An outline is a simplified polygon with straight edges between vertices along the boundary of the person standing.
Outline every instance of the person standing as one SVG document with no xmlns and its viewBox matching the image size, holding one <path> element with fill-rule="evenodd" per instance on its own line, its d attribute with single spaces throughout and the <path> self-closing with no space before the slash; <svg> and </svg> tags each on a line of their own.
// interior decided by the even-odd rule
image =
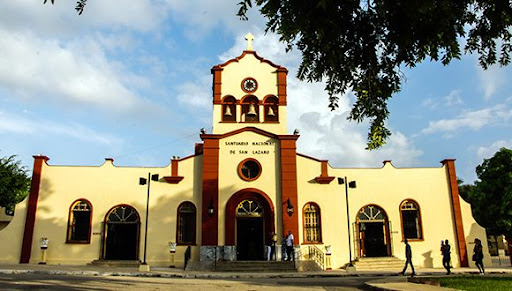
<svg viewBox="0 0 512 291">
<path fill-rule="evenodd" d="M 277 234 L 274 232 L 272 232 L 271 243 L 271 253 L 270 260 L 272 260 L 276 261 L 276 245 L 278 238 Z"/>
<path fill-rule="evenodd" d="M 291 231 L 289 229 L 286 239 L 286 246 L 287 260 L 290 261 L 291 261 L 293 257 L 294 260 L 293 253 L 293 247 L 294 237 Z"/>
<path fill-rule="evenodd" d="M 451 274 L 451 268 L 450 264 L 451 258 L 451 247 L 448 240 L 445 240 L 444 244 L 441 245 L 441 250 L 443 258 L 443 266 L 447 271 L 447 275 Z"/>
<path fill-rule="evenodd" d="M 483 262 L 483 251 L 482 247 L 481 240 L 477 238 L 476 237 L 474 241 L 475 245 L 473 251 L 473 256 L 472 258 L 474 262 L 475 260 L 475 264 L 479 270 L 479 273 L 482 275 L 486 274 L 485 273 Z"/>
<path fill-rule="evenodd" d="M 412 260 L 412 251 L 407 239 L 404 240 L 405 246 L 405 252 L 406 260 L 405 265 L 403 269 L 399 274 L 404 275 L 409 264 L 410 264 L 412 271 L 411 277 L 415 275 L 414 265 L 413 267 Z"/>
</svg>

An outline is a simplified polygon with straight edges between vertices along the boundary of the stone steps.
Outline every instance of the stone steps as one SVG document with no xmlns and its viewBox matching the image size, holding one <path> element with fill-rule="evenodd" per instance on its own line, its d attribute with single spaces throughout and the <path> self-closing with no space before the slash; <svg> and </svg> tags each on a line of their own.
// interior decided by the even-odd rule
<svg viewBox="0 0 512 291">
<path fill-rule="evenodd" d="M 223 272 L 296 272 L 297 270 L 293 261 L 218 261 L 214 267 L 214 271 Z"/>
<path fill-rule="evenodd" d="M 402 270 L 406 262 L 395 257 L 380 257 L 378 258 L 360 258 L 356 261 L 354 263 L 356 270 L 361 271 L 383 271 L 381 270 L 390 271 L 394 271 L 398 272 Z"/>
</svg>

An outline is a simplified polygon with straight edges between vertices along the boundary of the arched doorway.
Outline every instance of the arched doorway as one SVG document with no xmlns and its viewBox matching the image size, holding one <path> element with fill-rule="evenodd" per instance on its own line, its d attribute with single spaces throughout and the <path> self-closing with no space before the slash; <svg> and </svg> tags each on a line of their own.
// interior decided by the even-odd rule
<svg viewBox="0 0 512 291">
<path fill-rule="evenodd" d="M 236 249 L 236 260 L 264 260 L 265 243 L 270 237 L 270 233 L 275 232 L 274 219 L 274 208 L 272 202 L 268 196 L 260 190 L 252 188 L 248 188 L 239 191 L 232 195 L 226 205 L 225 238 L 225 246 L 234 246 Z"/>
<path fill-rule="evenodd" d="M 236 236 L 237 260 L 263 260 L 264 256 L 264 249 L 265 241 L 264 243 L 265 232 L 263 219 L 264 215 L 263 209 L 258 201 L 248 199 L 240 202 L 236 210 Z"/>
<path fill-rule="evenodd" d="M 138 251 L 140 227 L 140 219 L 138 213 L 133 207 L 126 205 L 119 205 L 111 209 L 107 214 L 105 220 L 104 258 L 108 260 L 136 260 L 138 257 Z"/>
<path fill-rule="evenodd" d="M 358 235 L 359 256 L 364 257 L 380 257 L 391 256 L 390 238 L 388 217 L 383 209 L 376 205 L 367 205 L 359 210 L 356 220 L 356 224 Z"/>
</svg>

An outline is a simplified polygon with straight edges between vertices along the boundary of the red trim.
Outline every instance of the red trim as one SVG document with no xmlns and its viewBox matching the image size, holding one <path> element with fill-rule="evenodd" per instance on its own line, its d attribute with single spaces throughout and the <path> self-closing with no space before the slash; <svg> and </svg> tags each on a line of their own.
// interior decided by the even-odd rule
<svg viewBox="0 0 512 291">
<path fill-rule="evenodd" d="M 217 104 L 221 102 L 221 97 L 222 77 L 222 70 L 224 69 L 219 66 L 214 66 L 211 70 L 211 72 L 213 76 L 213 104 Z"/>
<path fill-rule="evenodd" d="M 440 162 L 446 167 L 446 171 L 449 184 L 450 193 L 452 205 L 452 210 L 457 240 L 457 246 L 459 250 L 460 263 L 461 267 L 469 267 L 467 250 L 464 231 L 459 197 L 459 193 L 457 179 L 455 171 L 455 159 L 446 159 Z"/>
<path fill-rule="evenodd" d="M 240 56 L 233 59 L 231 59 L 221 64 L 217 65 L 212 68 L 212 72 L 214 70 L 222 70 L 222 67 L 224 67 L 233 62 L 237 62 L 247 55 L 250 54 L 254 55 L 254 57 L 264 63 L 266 63 L 277 69 L 282 72 L 287 72 L 287 69 L 281 66 L 275 64 L 270 61 L 265 59 L 261 57 L 254 51 L 243 51 L 243 52 Z"/>
<path fill-rule="evenodd" d="M 225 245 L 235 246 L 236 242 L 236 209 L 239 203 L 247 199 L 257 200 L 263 206 L 265 229 L 265 241 L 268 241 L 268 237 L 269 233 L 274 232 L 275 228 L 274 222 L 275 212 L 273 204 L 270 198 L 263 191 L 253 188 L 247 188 L 239 191 L 232 195 L 226 204 L 225 213 Z"/>
<path fill-rule="evenodd" d="M 46 163 L 49 159 L 48 157 L 40 155 L 41 156 L 33 156 L 34 160 L 33 173 L 31 181 L 31 186 L 28 201 L 24 232 L 21 251 L 20 259 L 20 263 L 29 263 L 31 255 L 31 250 L 32 246 L 35 222 L 37 209 L 37 205 L 40 192 L 40 186 L 42 177 L 42 173 L 43 161 L 46 165 Z"/>
<path fill-rule="evenodd" d="M 280 149 L 281 163 L 281 188 L 282 198 L 281 200 L 283 224 L 283 237 L 291 230 L 293 234 L 298 235 L 299 228 L 298 213 L 297 214 L 298 202 L 297 186 L 296 141 L 299 136 L 279 136 L 281 145 Z M 292 215 L 288 215 L 287 210 L 287 205 L 288 199 L 295 208 L 295 210 Z"/>
<path fill-rule="evenodd" d="M 217 140 L 232 136 L 244 132 L 252 132 L 265 136 L 272 138 L 275 138 L 281 140 L 294 140 L 294 141 L 298 139 L 299 135 L 279 135 L 254 127 L 245 127 L 227 133 L 221 134 L 201 134 L 200 137 L 202 139 L 217 139 Z"/>
<path fill-rule="evenodd" d="M 240 100 L 240 104 L 242 105 L 247 104 L 251 104 L 251 101 L 253 101 L 254 105 L 261 105 L 262 103 L 262 101 L 257 97 L 254 95 L 251 94 L 243 96 Z M 248 99 L 252 99 L 253 100 L 245 101 Z"/>
<path fill-rule="evenodd" d="M 206 246 L 216 246 L 218 243 L 218 201 L 219 191 L 218 187 L 219 173 L 219 139 L 215 139 L 215 135 L 202 134 L 201 137 L 204 141 L 203 152 L 203 170 L 202 193 L 202 205 L 201 209 L 202 219 L 202 240 L 201 245 Z M 214 214 L 208 214 L 208 209 L 212 202 L 214 209 Z"/>
<path fill-rule="evenodd" d="M 328 176 L 328 167 L 327 160 L 322 160 L 321 163 L 321 175 L 317 177 L 315 177 L 315 181 L 320 184 L 328 184 L 336 177 L 332 176 Z"/>
<path fill-rule="evenodd" d="M 287 73 L 288 71 L 284 68 L 282 67 L 277 69 L 277 76 L 278 80 L 277 81 L 278 91 L 279 105 L 286 105 L 287 103 Z"/>
<path fill-rule="evenodd" d="M 263 170 L 261 165 L 258 160 L 257 160 L 253 158 L 247 158 L 245 159 L 239 163 L 238 168 L 238 173 L 240 178 L 246 181 L 253 181 L 259 178 Z M 257 164 L 259 168 L 259 172 L 257 176 L 252 178 L 245 177 L 242 172 L 242 168 L 245 163 L 249 161 L 253 161 Z"/>
<path fill-rule="evenodd" d="M 171 162 L 171 176 L 165 176 L 163 177 L 165 181 L 172 184 L 176 184 L 183 180 L 185 178 L 182 176 L 178 176 L 178 169 L 179 161 L 181 160 L 176 159 L 172 159 Z"/>
<path fill-rule="evenodd" d="M 66 243 L 86 244 L 90 244 L 92 225 L 93 209 L 92 204 L 90 201 L 84 198 L 81 198 L 74 201 L 69 208 L 68 215 L 68 220 L 66 238 Z M 87 203 L 90 209 L 89 225 L 89 229 L 88 238 L 86 241 L 74 241 L 69 239 L 69 233 L 71 222 L 72 212 L 74 207 L 77 203 L 83 201 Z"/>
</svg>

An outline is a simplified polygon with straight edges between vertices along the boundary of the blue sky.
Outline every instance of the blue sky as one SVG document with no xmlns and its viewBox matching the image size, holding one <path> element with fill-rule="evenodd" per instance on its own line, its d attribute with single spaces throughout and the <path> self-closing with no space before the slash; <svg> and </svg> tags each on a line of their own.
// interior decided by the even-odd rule
<svg viewBox="0 0 512 291">
<path fill-rule="evenodd" d="M 442 159 L 455 157 L 458 176 L 471 183 L 475 178 L 474 168 L 501 147 L 512 148 L 512 68 L 492 67 L 487 72 L 479 68 L 476 57 L 468 55 L 446 67 L 438 63 L 424 63 L 411 70 L 404 67 L 405 80 L 402 92 L 389 101 L 391 115 L 387 124 L 394 134 L 382 149 L 369 152 L 364 150 L 368 123 L 356 124 L 345 120 L 355 96 L 349 93 L 341 97 L 338 111 L 330 112 L 322 83 L 313 84 L 299 81 L 294 76 L 301 58 L 298 51 L 287 53 L 275 34 L 264 34 L 265 21 L 254 9 L 249 12 L 249 21 L 241 21 L 236 17 L 237 1 L 212 1 L 90 0 L 83 15 L 79 17 L 74 11 L 75 1 L 57 0 L 55 5 L 42 5 L 42 1 L 17 0 L 4 2 L 0 11 L 0 156 L 16 155 L 28 169 L 32 169 L 32 155 L 41 154 L 48 156 L 52 165 L 101 165 L 105 158 L 114 158 L 114 164 L 122 166 L 166 166 L 172 156 L 186 156 L 193 153 L 194 143 L 200 142 L 199 128 L 212 128 L 211 67 L 241 54 L 246 44 L 243 36 L 250 31 L 255 37 L 253 46 L 259 55 L 289 69 L 288 82 L 288 130 L 301 129 L 297 152 L 329 160 L 333 167 L 380 167 L 383 160 L 392 160 L 395 167 L 438 167 Z"/>
</svg>

